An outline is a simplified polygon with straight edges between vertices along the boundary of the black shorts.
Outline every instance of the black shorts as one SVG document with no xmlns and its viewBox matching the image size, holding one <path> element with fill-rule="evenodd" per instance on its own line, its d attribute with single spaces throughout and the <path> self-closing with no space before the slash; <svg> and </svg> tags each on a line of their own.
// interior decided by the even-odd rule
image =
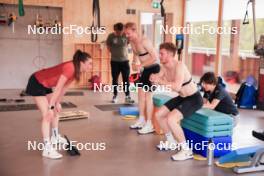
<svg viewBox="0 0 264 176">
<path fill-rule="evenodd" d="M 203 104 L 203 99 L 200 93 L 198 92 L 197 92 L 192 95 L 187 97 L 181 97 L 179 96 L 172 99 L 165 103 L 164 105 L 171 111 L 174 109 L 176 109 L 180 111 L 182 113 L 183 117 L 188 117 L 192 115 L 194 113 L 201 108 L 202 108 Z"/>
<path fill-rule="evenodd" d="M 46 96 L 48 94 L 52 93 L 52 89 L 51 88 L 47 88 L 45 87 L 40 83 L 38 81 L 34 75 L 35 74 L 32 74 L 29 79 L 26 89 L 26 94 L 33 96 Z"/>
<path fill-rule="evenodd" d="M 159 73 L 160 71 L 160 65 L 158 64 L 153 64 L 153 65 L 146 67 L 144 67 L 144 69 L 137 84 L 137 87 L 143 88 L 146 91 L 150 92 L 155 90 L 155 88 L 152 84 L 149 79 L 150 79 L 150 75 L 152 74 Z"/>
</svg>

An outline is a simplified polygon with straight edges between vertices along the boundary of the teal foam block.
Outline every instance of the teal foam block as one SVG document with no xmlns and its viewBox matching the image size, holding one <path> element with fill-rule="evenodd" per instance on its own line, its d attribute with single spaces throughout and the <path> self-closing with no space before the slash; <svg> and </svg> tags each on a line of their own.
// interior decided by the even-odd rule
<svg viewBox="0 0 264 176">
<path fill-rule="evenodd" d="M 119 110 L 120 115 L 139 115 L 139 111 L 138 107 L 120 107 Z"/>
<path fill-rule="evenodd" d="M 181 126 L 187 129 L 203 136 L 209 138 L 217 137 L 228 136 L 232 136 L 232 131 L 229 130 L 225 131 L 207 131 L 199 129 L 193 126 L 191 126 L 187 124 L 183 121 L 181 122 Z"/>
<path fill-rule="evenodd" d="M 232 124 L 221 125 L 209 126 L 203 125 L 192 120 L 188 118 L 186 118 L 182 120 L 182 123 L 184 123 L 188 126 L 192 126 L 198 129 L 209 132 L 220 131 L 232 131 L 233 127 Z"/>
<path fill-rule="evenodd" d="M 153 102 L 155 106 L 160 107 L 166 103 L 168 101 L 174 97 L 172 97 L 167 95 L 161 94 L 156 94 L 154 95 L 153 96 Z"/>
<path fill-rule="evenodd" d="M 253 146 L 251 147 L 241 148 L 233 151 L 219 158 L 219 160 L 218 160 L 220 164 L 226 163 L 241 162 L 245 162 L 250 161 L 251 157 L 260 149 L 264 147 L 262 146 Z"/>
<path fill-rule="evenodd" d="M 196 122 L 202 125 L 206 126 L 223 125 L 233 125 L 233 118 L 226 114 L 209 109 L 203 108 L 202 108 L 189 117 L 186 118 L 190 118 L 189 119 Z"/>
</svg>

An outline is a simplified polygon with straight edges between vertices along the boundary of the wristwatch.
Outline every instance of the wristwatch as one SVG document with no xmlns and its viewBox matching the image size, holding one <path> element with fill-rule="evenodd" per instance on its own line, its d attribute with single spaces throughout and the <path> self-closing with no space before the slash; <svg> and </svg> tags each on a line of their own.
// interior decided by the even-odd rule
<svg viewBox="0 0 264 176">
<path fill-rule="evenodd" d="M 53 105 L 49 107 L 50 110 L 54 110 L 55 108 L 55 106 Z"/>
</svg>

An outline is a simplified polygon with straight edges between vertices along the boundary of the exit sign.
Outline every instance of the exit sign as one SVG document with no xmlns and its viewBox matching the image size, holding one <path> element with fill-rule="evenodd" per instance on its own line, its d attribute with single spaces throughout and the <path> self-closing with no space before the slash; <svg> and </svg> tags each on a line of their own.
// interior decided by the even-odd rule
<svg viewBox="0 0 264 176">
<path fill-rule="evenodd" d="M 153 0 L 152 3 L 152 7 L 156 9 L 160 8 L 160 1 L 158 0 Z"/>
</svg>

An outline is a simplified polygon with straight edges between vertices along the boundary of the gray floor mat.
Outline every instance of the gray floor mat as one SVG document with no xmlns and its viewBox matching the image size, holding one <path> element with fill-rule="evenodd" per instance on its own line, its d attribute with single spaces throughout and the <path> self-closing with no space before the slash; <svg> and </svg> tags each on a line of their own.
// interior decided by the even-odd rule
<svg viewBox="0 0 264 176">
<path fill-rule="evenodd" d="M 129 107 L 127 106 L 132 107 L 138 106 L 135 104 L 105 104 L 103 105 L 94 105 L 95 107 L 102 111 L 118 111 L 120 107 Z"/>
<path fill-rule="evenodd" d="M 74 91 L 76 92 L 72 91 L 70 92 L 66 92 L 64 96 L 84 96 L 84 92 L 78 91 Z"/>
<path fill-rule="evenodd" d="M 15 111 L 33 110 L 37 110 L 37 106 L 34 104 L 10 104 L 6 105 L 0 105 L 0 112 Z M 78 107 L 74 104 L 70 102 L 63 102 L 61 104 L 63 109 L 64 108 L 75 108 Z"/>
</svg>

